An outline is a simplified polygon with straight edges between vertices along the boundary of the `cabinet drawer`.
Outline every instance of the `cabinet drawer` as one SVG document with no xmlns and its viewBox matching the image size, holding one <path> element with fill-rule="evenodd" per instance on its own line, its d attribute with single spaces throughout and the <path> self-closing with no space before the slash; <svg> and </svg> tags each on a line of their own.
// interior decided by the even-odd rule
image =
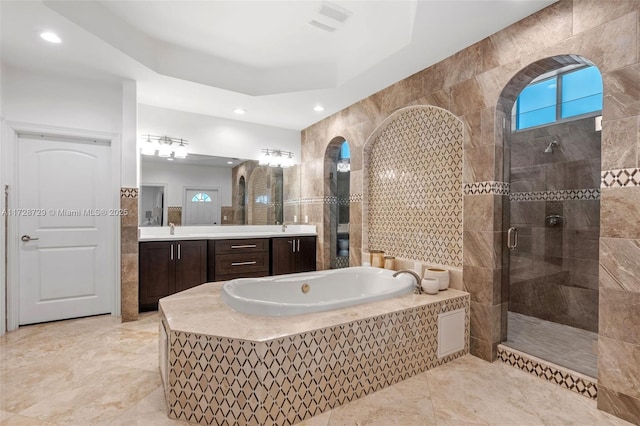
<svg viewBox="0 0 640 426">
<path fill-rule="evenodd" d="M 269 252 L 259 252 L 257 253 L 245 253 L 223 254 L 217 254 L 215 257 L 215 273 L 216 279 L 220 276 L 240 273 L 263 272 L 267 276 L 269 272 Z"/>
<path fill-rule="evenodd" d="M 268 251 L 269 247 L 269 239 L 239 239 L 237 240 L 219 240 L 215 241 L 215 251 L 216 255 L 222 254 L 245 253 Z"/>
<path fill-rule="evenodd" d="M 215 281 L 228 281 L 237 278 L 259 278 L 268 276 L 268 271 L 264 272 L 264 271 L 258 272 L 248 272 L 231 274 L 223 275 L 217 275 Z"/>
</svg>

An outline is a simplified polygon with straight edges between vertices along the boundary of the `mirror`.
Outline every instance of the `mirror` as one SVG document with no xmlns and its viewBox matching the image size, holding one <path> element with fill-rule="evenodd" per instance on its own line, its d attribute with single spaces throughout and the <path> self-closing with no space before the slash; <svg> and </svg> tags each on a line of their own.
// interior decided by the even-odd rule
<svg viewBox="0 0 640 426">
<path fill-rule="evenodd" d="M 293 222 L 299 215 L 299 201 L 300 197 L 299 182 L 300 165 L 287 168 L 260 166 L 256 160 L 250 160 L 189 154 L 184 160 L 176 158 L 171 160 L 155 156 L 141 155 L 140 169 L 141 173 L 139 226 L 167 226 L 170 222 L 179 225 L 267 225 Z"/>
</svg>

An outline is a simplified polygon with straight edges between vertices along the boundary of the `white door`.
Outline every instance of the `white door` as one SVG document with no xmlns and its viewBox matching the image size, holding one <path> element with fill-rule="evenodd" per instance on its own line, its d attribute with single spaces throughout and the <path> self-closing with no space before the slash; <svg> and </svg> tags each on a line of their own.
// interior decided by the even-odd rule
<svg viewBox="0 0 640 426">
<path fill-rule="evenodd" d="M 211 225 L 218 224 L 218 191 L 211 189 L 186 189 L 185 200 L 185 220 L 184 225 Z"/>
<path fill-rule="evenodd" d="M 113 274 L 115 258 L 112 239 L 117 212 L 108 210 L 113 207 L 110 195 L 110 147 L 93 141 L 81 142 L 35 139 L 24 136 L 18 139 L 18 217 L 20 242 L 19 259 L 19 323 L 26 324 L 107 313 L 111 311 L 114 283 Z"/>
</svg>

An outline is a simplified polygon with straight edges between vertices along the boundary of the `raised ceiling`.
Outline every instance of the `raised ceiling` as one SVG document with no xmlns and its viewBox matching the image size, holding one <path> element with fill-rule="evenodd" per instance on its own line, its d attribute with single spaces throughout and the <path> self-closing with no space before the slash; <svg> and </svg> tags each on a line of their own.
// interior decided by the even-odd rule
<svg viewBox="0 0 640 426">
<path fill-rule="evenodd" d="M 113 80 L 124 78 L 138 81 L 138 100 L 143 104 L 293 129 L 301 129 L 447 57 L 554 2 L 550 0 L 334 1 L 236 1 L 1 1 L 2 62 L 14 67 Z M 44 30 L 53 30 L 63 38 L 63 44 L 51 46 L 39 39 L 37 34 Z M 240 106 L 248 112 L 240 117 L 232 112 Z M 318 103 L 326 109 L 319 113 L 312 109 Z"/>
</svg>

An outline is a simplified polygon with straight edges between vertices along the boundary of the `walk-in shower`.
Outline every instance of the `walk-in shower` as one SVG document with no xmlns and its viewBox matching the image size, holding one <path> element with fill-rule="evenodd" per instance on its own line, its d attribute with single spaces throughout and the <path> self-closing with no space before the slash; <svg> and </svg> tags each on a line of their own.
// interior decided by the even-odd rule
<svg viewBox="0 0 640 426">
<path fill-rule="evenodd" d="M 602 81 L 596 67 L 574 67 L 569 70 L 559 70 L 533 82 L 520 92 L 513 109 L 510 131 L 505 131 L 505 162 L 510 186 L 509 201 L 504 210 L 509 214 L 505 229 L 509 228 L 508 249 L 508 304 L 506 345 L 573 370 L 596 378 L 598 317 L 598 276 L 601 149 L 600 132 L 596 130 L 595 119 L 602 111 Z M 586 87 L 586 80 L 596 83 Z"/>
</svg>

